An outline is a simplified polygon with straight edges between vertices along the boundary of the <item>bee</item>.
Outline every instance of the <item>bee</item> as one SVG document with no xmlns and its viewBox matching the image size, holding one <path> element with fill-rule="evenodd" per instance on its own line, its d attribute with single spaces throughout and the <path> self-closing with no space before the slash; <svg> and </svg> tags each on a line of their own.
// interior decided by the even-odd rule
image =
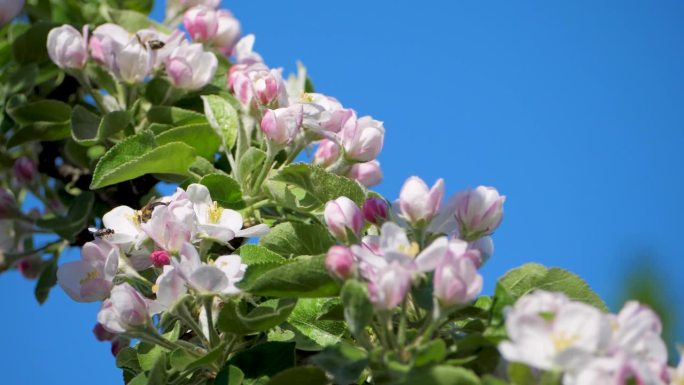
<svg viewBox="0 0 684 385">
<path fill-rule="evenodd" d="M 165 45 L 165 43 L 159 40 L 150 40 L 149 42 L 148 40 L 148 45 L 151 50 L 157 50 L 162 49 Z"/>
<path fill-rule="evenodd" d="M 162 206 L 167 206 L 168 203 L 156 200 L 153 197 L 144 207 L 137 211 L 137 217 L 138 223 L 145 223 L 150 220 L 155 207 Z"/>
<path fill-rule="evenodd" d="M 89 227 L 88 230 L 92 233 L 94 237 L 101 238 L 107 238 L 112 236 L 115 232 L 115 230 L 107 228 L 98 229 L 94 227 Z"/>
</svg>

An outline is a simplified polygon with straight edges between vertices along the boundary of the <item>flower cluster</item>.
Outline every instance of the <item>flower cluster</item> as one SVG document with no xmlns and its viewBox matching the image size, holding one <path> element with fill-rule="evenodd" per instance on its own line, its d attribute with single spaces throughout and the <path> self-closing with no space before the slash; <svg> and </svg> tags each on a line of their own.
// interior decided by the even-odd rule
<svg viewBox="0 0 684 385">
<path fill-rule="evenodd" d="M 98 316 L 98 323 L 110 333 L 123 333 L 150 326 L 150 316 L 169 310 L 188 292 L 206 295 L 233 296 L 241 293 L 235 284 L 241 280 L 247 268 L 239 256 L 230 254 L 216 256 L 205 251 L 212 243 L 229 250 L 228 242 L 236 238 L 256 237 L 268 233 L 268 227 L 262 224 L 243 229 L 243 217 L 239 212 L 219 206 L 211 197 L 208 188 L 199 184 L 190 184 L 186 190 L 178 188 L 174 194 L 152 202 L 139 211 L 126 206 L 116 207 L 102 217 L 103 229 L 92 229 L 97 238 L 81 247 L 81 260 L 60 265 L 57 273 L 58 283 L 71 298 L 80 302 L 104 301 Z M 141 284 L 153 293 L 148 297 L 130 283 Z"/>
<path fill-rule="evenodd" d="M 327 203 L 325 210 L 325 221 L 330 232 L 341 242 L 350 246 L 333 246 L 327 254 L 327 267 L 334 276 L 343 279 L 355 276 L 367 281 L 370 300 L 376 309 L 384 311 L 392 310 L 403 302 L 412 284 L 420 284 L 420 277 L 432 276 L 433 295 L 440 307 L 447 310 L 470 303 L 480 294 L 483 280 L 477 269 L 493 254 L 493 244 L 490 236 L 502 220 L 504 198 L 493 188 L 481 187 L 459 193 L 443 204 L 444 185 L 441 179 L 430 189 L 419 177 L 411 177 L 405 182 L 397 202 L 390 208 L 388 203 L 378 198 L 368 198 L 361 210 L 350 198 L 342 197 Z M 364 220 L 374 228 L 368 235 L 362 236 L 365 225 Z"/>
<path fill-rule="evenodd" d="M 658 316 L 646 306 L 631 300 L 616 314 L 605 314 L 594 307 L 577 301 L 573 301 L 563 294 L 537 290 L 518 300 L 506 315 L 506 328 L 509 340 L 500 344 L 499 350 L 507 361 L 523 363 L 535 368 L 550 371 L 564 372 L 563 385 L 578 385 L 623 384 L 634 382 L 640 384 L 668 384 L 667 349 L 661 338 L 662 325 Z"/>
</svg>

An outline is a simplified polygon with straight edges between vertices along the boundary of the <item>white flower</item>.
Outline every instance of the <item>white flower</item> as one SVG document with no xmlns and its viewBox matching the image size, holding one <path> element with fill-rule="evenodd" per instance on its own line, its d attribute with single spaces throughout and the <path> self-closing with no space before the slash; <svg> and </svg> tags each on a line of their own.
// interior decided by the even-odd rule
<svg viewBox="0 0 684 385">
<path fill-rule="evenodd" d="M 113 285 L 113 280 L 117 272 L 119 263 L 119 248 L 102 239 L 97 239 L 96 241 L 86 243 L 81 250 L 81 260 L 64 264 L 59 267 L 57 273 L 57 280 L 62 289 L 74 300 L 78 302 L 92 302 L 104 299 L 108 296 Z"/>
<path fill-rule="evenodd" d="M 106 213 L 102 219 L 103 226 L 107 229 L 113 230 L 114 234 L 108 236 L 107 240 L 122 247 L 126 251 L 131 246 L 137 247 L 148 237 L 140 227 L 140 212 L 126 206 L 119 206 Z"/>
<path fill-rule="evenodd" d="M 142 327 L 150 322 L 149 313 L 148 300 L 127 283 L 115 286 L 112 290 L 110 298 L 104 301 L 97 317 L 98 322 L 107 330 L 113 333 L 121 333 L 133 330 Z"/>
<path fill-rule="evenodd" d="M 217 69 L 218 61 L 216 57 L 213 53 L 204 51 L 202 44 L 181 45 L 173 50 L 166 60 L 166 71 L 174 86 L 182 89 L 191 90 L 196 90 L 201 88 L 210 83 L 213 79 Z"/>
</svg>

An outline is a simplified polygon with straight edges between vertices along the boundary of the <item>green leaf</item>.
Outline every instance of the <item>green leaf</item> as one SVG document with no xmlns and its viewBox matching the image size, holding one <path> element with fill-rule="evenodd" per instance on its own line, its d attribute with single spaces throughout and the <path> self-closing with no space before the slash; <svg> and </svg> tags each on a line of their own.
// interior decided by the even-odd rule
<svg viewBox="0 0 684 385">
<path fill-rule="evenodd" d="M 235 143 L 237 136 L 237 132 L 239 123 L 238 114 L 234 107 L 229 102 L 217 95 L 203 95 L 202 99 L 204 103 L 204 111 L 207 119 L 212 127 L 222 139 L 223 146 L 228 151 L 232 148 Z"/>
<path fill-rule="evenodd" d="M 225 174 L 215 173 L 203 176 L 199 182 L 201 184 L 208 188 L 212 199 L 217 202 L 223 207 L 238 209 L 244 207 L 244 203 L 242 199 L 242 192 L 238 183 L 231 177 Z"/>
<path fill-rule="evenodd" d="M 294 384 L 301 385 L 327 385 L 328 381 L 325 373 L 316 367 L 308 366 L 298 366 L 300 367 L 291 368 L 281 372 L 272 377 L 267 383 L 267 385 L 290 385 Z"/>
<path fill-rule="evenodd" d="M 131 10 L 125 9 L 109 9 L 108 11 L 112 19 L 112 22 L 121 26 L 129 32 L 134 33 L 142 29 L 151 28 L 164 33 L 168 33 L 170 32 L 168 28 L 162 24 L 150 20 L 145 14 Z"/>
<path fill-rule="evenodd" d="M 142 342 L 137 345 L 138 359 L 139 365 L 141 369 L 147 371 L 153 368 L 153 367 L 159 358 L 165 351 L 161 346 L 156 345 L 145 342 Z"/>
<path fill-rule="evenodd" d="M 244 377 L 244 373 L 240 369 L 235 366 L 231 365 L 226 365 L 217 375 L 213 385 L 239 385 L 243 383 Z"/>
<path fill-rule="evenodd" d="M 482 379 L 482 385 L 507 385 L 509 384 L 505 381 L 501 379 L 495 377 L 491 375 L 485 375 Z"/>
<path fill-rule="evenodd" d="M 335 296 L 339 291 L 339 285 L 329 275 L 325 266 L 325 255 L 300 257 L 292 261 L 266 270 L 252 280 L 244 280 L 237 284 L 244 290 L 255 295 L 278 297 L 324 297 Z"/>
<path fill-rule="evenodd" d="M 128 9 L 139 12 L 143 14 L 147 14 L 151 12 L 154 4 L 154 0 L 120 0 L 121 5 L 120 9 Z"/>
<path fill-rule="evenodd" d="M 189 167 L 189 171 L 201 177 L 206 175 L 218 173 L 222 173 L 222 171 L 214 167 L 213 163 L 209 161 L 205 158 L 197 156 L 194 161 Z"/>
<path fill-rule="evenodd" d="M 152 106 L 147 114 L 148 121 L 151 123 L 155 123 L 175 126 L 179 126 L 193 124 L 207 124 L 208 122 L 205 116 L 200 113 L 194 111 L 182 109 L 177 107 L 159 106 Z"/>
<path fill-rule="evenodd" d="M 531 368 L 526 365 L 519 363 L 509 363 L 507 369 L 508 377 L 512 385 L 532 385 L 536 384 L 536 380 Z"/>
<path fill-rule="evenodd" d="M 300 255 L 314 255 L 326 253 L 335 242 L 325 227 L 317 224 L 306 224 L 295 222 L 286 222 L 276 226 L 265 236 L 261 238 L 260 244 L 265 247 L 283 256 L 288 257 Z"/>
<path fill-rule="evenodd" d="M 478 377 L 472 372 L 466 369 L 460 367 L 442 366 L 433 366 L 435 367 L 423 368 L 412 371 L 402 385 L 480 385 L 481 383 Z"/>
<path fill-rule="evenodd" d="M 162 353 L 157 359 L 154 365 L 150 371 L 147 384 L 150 385 L 167 385 L 167 374 L 166 370 L 167 358 L 166 353 Z"/>
<path fill-rule="evenodd" d="M 243 186 L 250 186 L 252 179 L 256 177 L 257 172 L 261 170 L 262 164 L 266 158 L 267 154 L 265 152 L 254 147 L 249 147 L 240 159 L 238 167 L 238 173 L 243 184 Z"/>
<path fill-rule="evenodd" d="M 136 373 L 141 371 L 137 355 L 137 351 L 131 347 L 125 347 L 120 350 L 116 357 L 116 367 L 123 369 L 127 369 L 135 372 Z"/>
<path fill-rule="evenodd" d="M 327 299 L 314 299 L 300 298 L 289 318 L 288 323 L 296 335 L 297 348 L 301 350 L 317 351 L 322 349 L 327 346 L 336 344 L 340 341 L 346 330 L 344 322 L 334 321 L 322 321 L 317 319 L 325 306 Z"/>
<path fill-rule="evenodd" d="M 37 281 L 34 292 L 36 300 L 42 305 L 46 301 L 50 291 L 52 287 L 56 286 L 57 280 L 57 265 L 55 260 L 51 260 L 51 261 L 45 264 Z"/>
<path fill-rule="evenodd" d="M 363 350 L 352 345 L 343 342 L 338 344 L 325 347 L 321 352 L 310 359 L 311 362 L 325 371 L 332 376 L 334 382 L 338 384 L 348 384 L 357 383 L 362 372 L 367 367 L 369 362 L 367 353 Z"/>
<path fill-rule="evenodd" d="M 156 142 L 160 145 L 172 142 L 182 142 L 187 144 L 194 148 L 199 156 L 212 160 L 220 145 L 220 139 L 208 124 L 192 124 L 171 128 L 161 133 L 156 136 Z"/>
<path fill-rule="evenodd" d="M 239 352 L 228 361 L 226 366 L 233 365 L 241 369 L 246 378 L 257 378 L 263 376 L 272 376 L 295 365 L 295 343 L 289 342 L 267 342 Z"/>
<path fill-rule="evenodd" d="M 15 59 L 20 65 L 25 65 L 34 62 L 44 61 L 48 59 L 47 44 L 47 36 L 49 32 L 55 25 L 50 22 L 42 21 L 35 24 L 28 30 L 16 38 L 12 45 L 12 52 Z"/>
<path fill-rule="evenodd" d="M 13 147 L 28 142 L 42 140 L 49 141 L 62 139 L 70 136 L 70 126 L 69 122 L 71 113 L 71 108 L 65 103 L 54 100 L 42 100 L 31 103 L 26 103 L 26 98 L 22 95 L 17 95 L 8 100 L 6 108 L 7 112 L 13 120 L 23 126 L 8 140 L 8 147 Z"/>
<path fill-rule="evenodd" d="M 358 182 L 352 180 L 329 172 L 320 167 L 305 163 L 295 163 L 284 168 L 278 171 L 272 179 L 278 181 L 301 188 L 309 195 L 311 199 L 303 199 L 302 202 L 306 202 L 309 206 L 303 208 L 314 209 L 323 205 L 329 201 L 337 198 L 341 196 L 346 196 L 360 206 L 364 203 L 365 197 L 365 192 Z"/>
<path fill-rule="evenodd" d="M 179 142 L 171 142 L 157 147 L 153 134 L 148 131 L 129 137 L 108 150 L 106 154 L 100 159 L 94 171 L 93 178 L 90 188 L 97 189 L 141 176 L 150 173 L 186 175 L 189 167 L 195 160 L 195 150 L 186 144 Z"/>
<path fill-rule="evenodd" d="M 90 220 L 91 213 L 95 199 L 93 192 L 83 192 L 71 202 L 66 217 L 60 217 L 42 218 L 37 221 L 37 226 L 52 230 L 63 238 L 67 240 L 73 241 L 75 236 L 85 228 Z"/>
<path fill-rule="evenodd" d="M 183 349 L 177 349 L 172 352 L 169 358 L 170 365 L 177 371 L 192 371 L 201 368 L 212 368 L 213 364 L 221 357 L 225 349 L 225 343 L 222 343 L 204 355 L 198 358 L 192 355 Z"/>
<path fill-rule="evenodd" d="M 507 303 L 501 301 L 496 305 L 500 308 L 505 305 L 514 303 L 518 299 L 528 293 L 536 289 L 540 289 L 553 292 L 560 292 L 565 294 L 571 299 L 583 302 L 588 304 L 594 306 L 604 312 L 608 310 L 606 305 L 596 293 L 594 293 L 585 281 L 575 274 L 560 268 L 547 268 L 541 265 L 532 263 L 528 263 L 520 267 L 511 270 L 499 279 L 497 286 L 497 297 L 500 299 L 504 293 L 508 298 Z"/>
<path fill-rule="evenodd" d="M 246 244 L 239 248 L 238 252 L 241 258 L 242 262 L 250 266 L 257 264 L 271 264 L 280 265 L 286 262 L 287 260 L 278 254 L 275 253 L 264 247 L 253 244 Z"/>
<path fill-rule="evenodd" d="M 115 133 L 125 128 L 129 123 L 129 115 L 124 111 L 115 111 L 107 114 L 102 118 L 91 112 L 85 108 L 77 105 L 72 111 L 71 118 L 71 129 L 73 139 L 78 143 L 84 146 L 91 146 L 103 141 Z"/>
<path fill-rule="evenodd" d="M 287 298 L 265 301 L 253 309 L 247 310 L 245 301 L 237 304 L 233 301 L 227 302 L 221 310 L 217 326 L 221 331 L 242 335 L 249 334 L 270 329 L 284 322 L 288 317 L 295 306 L 297 299 Z"/>
<path fill-rule="evenodd" d="M 131 381 L 126 384 L 128 385 L 147 385 L 148 381 L 146 373 L 143 372 L 134 377 Z"/>
<path fill-rule="evenodd" d="M 370 323 L 374 314 L 372 306 L 369 300 L 366 284 L 354 279 L 351 279 L 346 281 L 342 288 L 340 295 L 341 300 L 344 306 L 344 317 L 350 330 L 353 335 L 358 337 Z"/>
<path fill-rule="evenodd" d="M 447 354 L 447 348 L 445 342 L 441 339 L 437 339 L 429 342 L 423 346 L 419 347 L 415 355 L 415 361 L 414 365 L 418 367 L 437 364 L 441 363 L 445 358 Z"/>
</svg>

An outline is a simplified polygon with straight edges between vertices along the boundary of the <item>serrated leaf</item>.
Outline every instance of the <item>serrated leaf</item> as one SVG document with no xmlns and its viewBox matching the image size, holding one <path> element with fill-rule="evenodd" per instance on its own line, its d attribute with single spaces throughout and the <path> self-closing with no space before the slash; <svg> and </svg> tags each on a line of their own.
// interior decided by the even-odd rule
<svg viewBox="0 0 684 385">
<path fill-rule="evenodd" d="M 365 194 L 364 190 L 357 182 L 342 176 L 331 173 L 320 167 L 305 163 L 296 163 L 279 170 L 272 178 L 273 180 L 283 182 L 300 188 L 307 192 L 313 199 L 310 209 L 313 209 L 322 205 L 341 196 L 346 196 L 360 206 L 362 205 L 365 199 Z"/>
<path fill-rule="evenodd" d="M 160 133 L 156 137 L 156 142 L 160 145 L 172 142 L 182 142 L 187 144 L 194 148 L 199 156 L 212 160 L 214 155 L 218 151 L 220 144 L 220 139 L 208 124 L 190 124 L 171 128 Z"/>
<path fill-rule="evenodd" d="M 238 249 L 238 254 L 240 255 L 242 262 L 250 266 L 256 264 L 272 264 L 279 265 L 285 263 L 287 260 L 280 255 L 262 246 L 251 244 L 246 244 Z"/>
<path fill-rule="evenodd" d="M 307 224 L 295 222 L 286 222 L 275 226 L 268 234 L 261 238 L 260 244 L 265 247 L 283 256 L 288 257 L 300 255 L 314 255 L 326 253 L 335 242 L 326 228 L 317 224 Z"/>
<path fill-rule="evenodd" d="M 76 105 L 72 111 L 71 118 L 71 128 L 72 138 L 81 145 L 86 146 L 91 146 L 103 141 L 115 133 L 125 128 L 129 122 L 128 114 L 124 111 L 115 111 L 107 114 L 102 118 L 83 107 Z"/>
<path fill-rule="evenodd" d="M 203 95 L 202 99 L 204 103 L 204 111 L 207 119 L 212 127 L 222 139 L 223 146 L 228 151 L 233 147 L 237 138 L 237 132 L 239 125 L 238 111 L 227 101 L 221 97 L 216 95 Z"/>
<path fill-rule="evenodd" d="M 294 384 L 301 385 L 327 385 L 328 381 L 325 373 L 316 367 L 308 366 L 298 366 L 300 367 L 291 368 L 281 372 L 272 377 L 267 383 L 267 385 L 290 385 Z"/>
<path fill-rule="evenodd" d="M 596 307 L 602 311 L 608 311 L 607 307 L 601 298 L 595 293 L 591 289 L 585 281 L 575 274 L 560 268 L 547 268 L 539 264 L 529 263 L 511 270 L 499 279 L 497 286 L 497 292 L 504 291 L 510 297 L 509 301 L 515 301 L 526 294 L 536 289 L 540 289 L 553 292 L 560 292 L 565 294 L 571 299 L 583 302 Z"/>
<path fill-rule="evenodd" d="M 262 303 L 253 309 L 247 310 L 245 302 L 236 303 L 233 301 L 227 302 L 221 310 L 217 326 L 221 331 L 242 335 L 268 330 L 284 322 L 292 311 L 298 299 L 286 298 L 276 300 L 269 300 Z"/>
<path fill-rule="evenodd" d="M 244 207 L 244 203 L 242 199 L 242 192 L 240 186 L 233 178 L 226 174 L 214 173 L 202 177 L 199 183 L 205 186 L 209 189 L 210 193 L 212 199 L 217 202 L 223 207 L 238 209 Z"/>
<path fill-rule="evenodd" d="M 316 351 L 339 342 L 345 333 L 346 329 L 344 322 L 334 321 L 324 321 L 318 320 L 327 299 L 317 298 L 300 298 L 297 304 L 288 318 L 288 323 L 296 334 L 297 348 L 301 350 L 311 350 Z"/>
<path fill-rule="evenodd" d="M 339 284 L 331 278 L 325 267 L 325 254 L 311 257 L 307 256 L 301 257 L 276 267 L 270 267 L 252 280 L 244 280 L 238 283 L 239 287 L 251 294 L 276 297 L 322 297 L 335 296 L 339 291 Z"/>
<path fill-rule="evenodd" d="M 150 173 L 186 175 L 189 167 L 195 160 L 195 150 L 186 144 L 179 142 L 171 142 L 157 147 L 154 136 L 151 132 L 147 131 L 140 134 L 129 137 L 108 150 L 106 154 L 100 159 L 95 168 L 90 188 L 97 189 L 141 176 Z"/>
</svg>

